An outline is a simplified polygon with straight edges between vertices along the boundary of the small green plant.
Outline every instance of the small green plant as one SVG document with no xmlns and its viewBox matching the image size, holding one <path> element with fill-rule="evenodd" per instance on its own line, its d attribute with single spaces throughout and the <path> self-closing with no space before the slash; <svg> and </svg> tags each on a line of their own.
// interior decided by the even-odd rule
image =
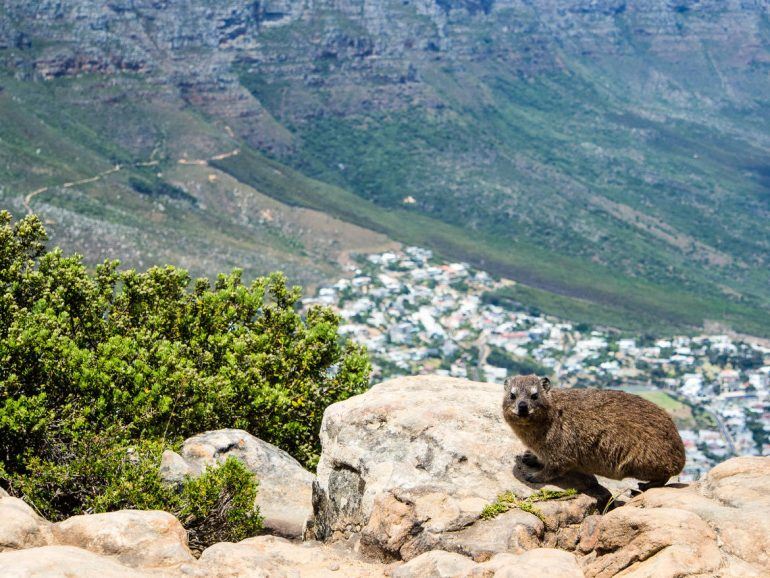
<svg viewBox="0 0 770 578">
<path fill-rule="evenodd" d="M 573 488 L 562 490 L 551 490 L 546 488 L 542 488 L 528 497 L 527 500 L 534 502 L 565 499 L 573 497 L 577 494 L 577 490 Z"/>
<path fill-rule="evenodd" d="M 605 505 L 602 510 L 601 515 L 605 515 L 609 510 L 613 508 L 613 506 L 619 497 L 629 491 L 630 488 L 626 488 L 612 495 Z"/>
<path fill-rule="evenodd" d="M 542 522 L 546 522 L 541 511 L 534 506 L 531 502 L 525 500 L 515 504 L 517 508 L 521 510 L 534 515 L 539 518 Z"/>
<path fill-rule="evenodd" d="M 175 513 L 188 531 L 188 538 L 191 549 L 201 551 L 211 544 L 224 541 L 237 542 L 258 533 L 262 528 L 262 519 L 255 504 L 258 484 L 255 478 L 238 459 L 231 456 L 223 464 L 208 468 L 200 477 L 184 480 L 179 499 L 179 506 Z"/>
<path fill-rule="evenodd" d="M 533 514 L 544 522 L 543 514 L 534 506 L 534 503 L 544 501 L 567 499 L 574 496 L 578 493 L 575 489 L 559 490 L 550 490 L 544 488 L 523 499 L 519 498 L 512 492 L 508 491 L 498 495 L 496 501 L 484 507 L 481 513 L 481 519 L 491 519 L 514 508 Z"/>
</svg>

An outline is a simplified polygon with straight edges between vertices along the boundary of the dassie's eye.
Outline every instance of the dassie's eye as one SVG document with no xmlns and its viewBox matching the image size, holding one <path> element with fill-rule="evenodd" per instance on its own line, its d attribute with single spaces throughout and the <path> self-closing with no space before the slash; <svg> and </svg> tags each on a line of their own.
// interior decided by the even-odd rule
<svg viewBox="0 0 770 578">
<path fill-rule="evenodd" d="M 537 400 L 539 396 L 538 392 L 531 394 L 531 399 L 533 400 Z"/>
<path fill-rule="evenodd" d="M 516 398 L 516 396 L 515 392 L 511 391 L 510 394 L 510 399 L 512 399 L 512 400 Z"/>
</svg>

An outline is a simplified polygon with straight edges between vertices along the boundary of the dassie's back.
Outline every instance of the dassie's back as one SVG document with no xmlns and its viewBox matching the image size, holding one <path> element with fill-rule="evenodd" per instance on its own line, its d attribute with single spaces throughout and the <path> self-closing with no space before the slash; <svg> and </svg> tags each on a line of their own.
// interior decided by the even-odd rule
<svg viewBox="0 0 770 578">
<path fill-rule="evenodd" d="M 685 461 L 684 446 L 673 421 L 664 411 L 653 403 L 638 396 L 620 391 L 608 390 L 559 389 L 551 392 L 552 409 L 557 417 L 559 431 L 551 433 L 567 437 L 565 450 L 570 446 L 575 453 L 575 469 L 612 478 L 632 477 L 643 480 L 656 480 L 667 479 L 681 471 Z"/>
</svg>

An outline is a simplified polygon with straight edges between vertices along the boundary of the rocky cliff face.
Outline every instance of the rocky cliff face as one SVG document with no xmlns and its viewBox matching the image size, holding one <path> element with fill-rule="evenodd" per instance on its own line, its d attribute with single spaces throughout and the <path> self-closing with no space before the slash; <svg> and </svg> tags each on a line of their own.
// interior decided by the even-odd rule
<svg viewBox="0 0 770 578">
<path fill-rule="evenodd" d="M 500 492 L 510 491 L 522 499 L 536 491 L 521 480 L 521 469 L 514 457 L 522 449 L 499 417 L 500 387 L 449 378 L 418 377 L 392 380 L 327 409 L 322 429 L 323 452 L 310 497 L 311 476 L 279 450 L 238 430 L 211 431 L 186 441 L 182 453 L 164 456 L 164 472 L 170 481 L 180 472 L 193 473 L 212 461 L 234 454 L 262 479 L 260 504 L 270 529 L 284 533 L 297 516 L 309 516 L 306 542 L 265 535 L 234 543 L 216 543 L 194 559 L 187 546 L 183 528 L 173 516 L 162 512 L 125 511 L 72 518 L 55 524 L 42 520 L 23 500 L 0 495 L 0 574 L 14 577 L 74 575 L 85 577 L 125 576 L 214 577 L 343 576 L 411 578 L 488 577 L 571 577 L 652 576 L 659 578 L 691 576 L 752 577 L 767 576 L 770 546 L 770 457 L 735 458 L 720 464 L 695 485 L 673 484 L 629 497 L 625 491 L 636 485 L 628 480 L 617 485 L 585 478 L 564 478 L 559 486 L 580 488 L 577 495 L 542 501 L 483 520 L 480 513 Z M 616 497 L 609 504 L 610 487 Z M 280 493 L 281 478 L 288 482 Z"/>
<path fill-rule="evenodd" d="M 108 3 L 68 0 L 34 3 L 7 1 L 0 17 L 0 44 L 6 67 L 45 78 L 96 72 L 108 73 L 131 72 L 156 76 L 156 81 L 173 84 L 193 103 L 216 115 L 258 122 L 262 105 L 241 87 L 234 65 L 247 67 L 273 83 L 289 80 L 312 86 L 360 86 L 361 94 L 338 105 L 340 112 L 403 106 L 417 98 L 434 98 L 436 106 L 443 100 L 425 77 L 430 68 L 491 60 L 513 72 L 535 74 L 563 68 L 571 59 L 587 57 L 615 73 L 633 65 L 640 69 L 622 74 L 632 90 L 672 96 L 665 85 L 679 85 L 704 99 L 734 103 L 753 99 L 752 91 L 767 82 L 754 70 L 770 65 L 768 42 L 769 2 L 670 0 L 649 0 L 645 2 L 556 0 L 533 3 L 525 0 L 428 0 L 365 2 L 312 0 L 304 2 L 269 1 L 177 2 L 118 0 Z M 318 103 L 285 102 L 284 113 L 293 119 L 316 114 Z"/>
<path fill-rule="evenodd" d="M 749 304 L 767 314 L 768 198 L 770 58 L 770 4 L 766 1 L 477 0 L 283 1 L 168 2 L 145 0 L 26 2 L 10 0 L 0 12 L 0 72 L 9 80 L 5 99 L 22 104 L 52 127 L 64 127 L 76 150 L 64 161 L 61 148 L 13 147 L 23 135 L 3 135 L 7 166 L 0 174 L 14 189 L 36 191 L 43 175 L 81 165 L 82 146 L 108 160 L 145 161 L 154 149 L 170 165 L 182 158 L 210 158 L 237 147 L 265 153 L 306 175 L 353 193 L 352 202 L 309 182 L 280 188 L 264 178 L 262 160 L 248 155 L 227 157 L 211 164 L 279 201 L 309 206 L 411 243 L 424 244 L 534 286 L 615 306 L 630 303 L 624 283 L 652 283 L 661 294 L 636 296 L 627 313 L 643 310 L 682 324 L 680 312 L 693 308 L 695 323 Z M 586 272 L 583 279 L 565 277 L 541 263 L 562 260 Z M 659 311 L 672 286 L 682 291 L 686 306 Z M 375 214 L 382 209 L 401 211 L 405 227 L 387 225 Z M 753 313 L 723 314 L 750 334 Z M 87 200 L 73 199 L 69 204 L 86 213 Z M 515 246 L 516 257 L 507 256 L 500 246 Z M 46 166 L 37 149 L 54 156 Z M 74 117 L 84 126 L 68 126 Z"/>
</svg>

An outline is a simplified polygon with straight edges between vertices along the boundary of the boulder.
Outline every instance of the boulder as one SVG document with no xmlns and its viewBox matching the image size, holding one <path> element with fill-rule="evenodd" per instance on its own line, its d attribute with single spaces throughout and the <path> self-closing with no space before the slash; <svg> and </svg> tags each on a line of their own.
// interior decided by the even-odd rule
<svg viewBox="0 0 770 578">
<path fill-rule="evenodd" d="M 581 560 L 587 577 L 608 578 L 623 572 L 623 576 L 654 576 L 662 578 L 694 574 L 711 575 L 722 565 L 722 556 L 718 546 L 716 533 L 698 516 L 690 512 L 674 508 L 645 509 L 636 507 L 624 506 L 605 515 L 593 528 L 593 532 L 581 536 L 580 549 L 590 553 Z"/>
<path fill-rule="evenodd" d="M 159 577 L 159 574 L 142 571 L 123 565 L 109 557 L 99 555 L 80 548 L 69 546 L 47 546 L 0 553 L 0 576 L 7 578 L 141 578 Z"/>
<path fill-rule="evenodd" d="M 305 523 L 312 514 L 312 488 L 313 476 L 286 452 L 269 443 L 263 441 L 242 430 L 225 429 L 202 433 L 185 441 L 181 450 L 181 455 L 168 451 L 164 453 L 161 468 L 161 476 L 169 482 L 179 482 L 187 475 L 196 476 L 201 474 L 206 467 L 225 461 L 230 455 L 240 459 L 259 479 L 259 489 L 256 503 L 264 520 L 264 527 L 272 533 L 291 538 L 302 536 Z"/>
<path fill-rule="evenodd" d="M 770 457 L 745 456 L 728 460 L 716 466 L 705 475 L 698 485 L 700 493 L 712 499 L 728 506 L 741 509 L 770 508 Z"/>
<path fill-rule="evenodd" d="M 414 558 L 407 563 L 394 569 L 391 573 L 392 578 L 453 578 L 470 576 L 478 564 L 466 557 L 459 554 L 437 550 L 424 553 Z"/>
<path fill-rule="evenodd" d="M 699 483 L 686 487 L 674 488 L 670 487 L 653 489 L 638 496 L 627 505 L 628 512 L 633 513 L 633 509 L 658 509 L 673 508 L 696 515 L 718 536 L 718 543 L 724 557 L 737 574 L 746 576 L 761 575 L 762 569 L 770 568 L 770 489 L 770 457 L 740 457 L 726 461 L 712 469 Z M 689 541 L 697 541 L 699 536 L 692 536 Z"/>
<path fill-rule="evenodd" d="M 545 527 L 543 522 L 535 515 L 517 509 L 513 509 L 492 519 L 478 521 L 456 532 L 447 532 L 438 534 L 426 533 L 407 547 L 402 553 L 406 559 L 412 558 L 411 552 L 424 551 L 430 548 L 445 550 L 467 556 L 478 562 L 486 561 L 499 552 L 521 553 L 533 548 L 538 548 L 544 536 Z"/>
<path fill-rule="evenodd" d="M 575 556 L 562 550 L 549 548 L 537 548 L 518 555 L 499 554 L 487 562 L 478 566 L 472 576 L 484 577 L 493 576 L 497 578 L 539 578 L 545 576 L 552 578 L 583 578 L 584 575 Z"/>
<path fill-rule="evenodd" d="M 185 573 L 213 578 L 250 578 L 275 577 L 332 578 L 373 578 L 385 576 L 386 566 L 366 562 L 360 559 L 348 549 L 332 547 L 315 542 L 293 542 L 277 536 L 261 536 L 234 543 L 217 543 L 203 552 L 197 565 L 192 567 L 188 573 L 186 567 L 182 569 Z"/>
<path fill-rule="evenodd" d="M 0 502 L 0 551 L 30 548 L 49 545 L 53 542 L 53 537 L 50 523 L 41 517 L 26 503 L 20 499 L 12 497 L 1 497 Z"/>
<path fill-rule="evenodd" d="M 489 578 L 540 578 L 544 576 L 551 578 L 583 578 L 583 573 L 574 555 L 561 550 L 546 548 L 537 548 L 518 555 L 508 554 L 497 554 L 487 562 L 477 563 L 459 554 L 442 551 L 433 551 L 422 554 L 391 571 L 392 578 L 464 578 L 468 577 Z"/>
<path fill-rule="evenodd" d="M 525 448 L 503 422 L 501 414 L 502 385 L 436 376 L 420 376 L 390 380 L 375 386 L 365 393 L 327 407 L 321 428 L 322 453 L 313 490 L 314 517 L 307 534 L 322 541 L 359 540 L 361 549 L 367 554 L 383 560 L 410 559 L 430 550 L 451 550 L 483 559 L 499 552 L 518 552 L 541 545 L 544 533 L 543 525 L 533 515 L 520 513 L 510 517 L 511 525 L 503 529 L 497 524 L 479 524 L 481 510 L 506 490 L 524 498 L 540 487 L 525 483 L 515 462 Z M 573 524 L 576 542 L 578 524 L 607 492 L 592 477 L 576 476 L 560 481 L 560 486 L 581 488 L 589 493 L 578 500 L 549 504 L 547 523 L 550 531 L 557 531 L 565 524 Z"/>
<path fill-rule="evenodd" d="M 58 544 L 78 547 L 101 555 L 114 556 L 119 563 L 136 568 L 169 568 L 195 560 L 187 546 L 187 534 L 179 521 L 172 515 L 166 512 L 153 511 L 123 510 L 109 513 L 75 516 L 53 525 L 53 535 Z"/>
</svg>

